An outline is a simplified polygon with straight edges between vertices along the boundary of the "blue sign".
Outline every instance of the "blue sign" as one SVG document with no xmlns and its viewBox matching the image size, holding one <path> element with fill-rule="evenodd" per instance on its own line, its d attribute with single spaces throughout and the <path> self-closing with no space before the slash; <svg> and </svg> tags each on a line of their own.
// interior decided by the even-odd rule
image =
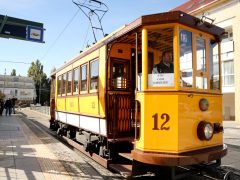
<svg viewBox="0 0 240 180">
<path fill-rule="evenodd" d="M 26 40 L 33 41 L 37 42 L 44 43 L 43 38 L 43 33 L 44 29 L 40 27 L 32 26 L 27 26 L 26 30 L 27 32 L 26 36 L 27 34 Z"/>
</svg>

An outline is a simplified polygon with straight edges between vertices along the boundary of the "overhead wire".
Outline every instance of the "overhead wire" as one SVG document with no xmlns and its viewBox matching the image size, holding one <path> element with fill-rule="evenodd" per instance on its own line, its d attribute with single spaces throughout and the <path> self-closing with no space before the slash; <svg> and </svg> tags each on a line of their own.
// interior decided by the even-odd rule
<svg viewBox="0 0 240 180">
<path fill-rule="evenodd" d="M 83 40 L 83 45 L 82 49 L 84 49 L 87 45 L 88 47 L 88 44 L 85 46 L 87 39 L 90 27 L 90 23 L 89 23 L 87 31 L 85 35 L 84 42 Z"/>
<path fill-rule="evenodd" d="M 23 64 L 32 64 L 30 62 L 16 61 L 2 60 L 0 60 L 0 62 L 12 63 L 16 64 L 14 63 Z"/>
<path fill-rule="evenodd" d="M 42 58 L 42 62 L 43 61 L 50 51 L 54 46 L 56 43 L 60 38 L 64 32 L 67 28 L 72 22 L 79 12 L 80 10 L 79 8 L 76 12 L 65 26 L 62 31 L 61 31 L 57 37 L 49 47 L 46 52 L 42 57 L 41 60 Z"/>
</svg>

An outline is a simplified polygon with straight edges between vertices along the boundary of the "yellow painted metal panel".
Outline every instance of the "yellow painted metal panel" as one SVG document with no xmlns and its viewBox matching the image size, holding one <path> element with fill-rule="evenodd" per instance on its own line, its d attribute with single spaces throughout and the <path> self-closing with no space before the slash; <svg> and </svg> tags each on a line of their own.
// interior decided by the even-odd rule
<svg viewBox="0 0 240 180">
<path fill-rule="evenodd" d="M 72 97 L 66 98 L 66 111 L 71 112 L 78 112 L 78 97 L 76 96 L 77 97 Z"/>
<path fill-rule="evenodd" d="M 65 111 L 65 98 L 57 98 L 56 103 L 57 101 L 56 105 L 56 109 L 60 111 Z"/>
<path fill-rule="evenodd" d="M 140 140 L 136 144 L 136 148 L 141 150 L 148 151 L 159 152 L 157 151 L 166 152 L 178 152 L 178 95 L 166 95 L 160 94 L 155 92 L 155 93 L 138 94 L 137 97 L 141 104 L 141 130 L 140 134 L 141 134 Z"/>
<path fill-rule="evenodd" d="M 99 64 L 99 115 L 103 117 L 105 116 L 105 99 L 106 83 L 106 71 L 107 73 L 106 68 L 106 46 L 104 46 L 100 49 Z"/>
<path fill-rule="evenodd" d="M 222 105 L 221 95 L 194 94 L 190 93 L 170 92 L 164 92 L 162 93 L 156 92 L 137 93 L 137 99 L 141 104 L 141 112 L 140 139 L 136 143 L 136 148 L 145 151 L 175 153 L 180 153 L 214 146 L 223 144 L 223 134 L 221 133 L 214 134 L 212 139 L 209 141 L 203 141 L 198 139 L 197 132 L 197 127 L 200 121 L 204 120 L 211 123 L 218 123 L 222 124 Z M 199 108 L 199 100 L 202 98 L 206 98 L 209 102 L 209 110 L 205 111 L 201 111 Z"/>
<path fill-rule="evenodd" d="M 198 139 L 197 134 L 197 127 L 200 121 L 204 120 L 208 122 L 214 123 L 218 123 L 217 122 L 222 124 L 222 100 L 221 95 L 199 95 L 181 94 L 183 95 L 179 95 L 179 113 L 179 127 L 179 151 L 182 152 L 192 150 L 196 150 L 200 148 L 204 148 L 217 145 L 221 145 L 223 143 L 222 139 L 224 134 L 220 133 L 214 134 L 212 139 L 209 141 L 202 141 Z M 201 111 L 199 108 L 199 102 L 201 98 L 206 98 L 209 102 L 209 109 L 206 111 Z"/>
<path fill-rule="evenodd" d="M 93 115 L 99 115 L 98 97 L 97 95 L 93 95 L 91 96 L 80 96 L 79 99 L 80 113 L 84 114 Z"/>
</svg>

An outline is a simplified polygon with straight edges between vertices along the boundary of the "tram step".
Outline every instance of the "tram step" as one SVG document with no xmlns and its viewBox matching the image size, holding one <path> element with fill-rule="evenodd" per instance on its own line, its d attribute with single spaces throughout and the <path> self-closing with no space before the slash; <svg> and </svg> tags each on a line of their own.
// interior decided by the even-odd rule
<svg viewBox="0 0 240 180">
<path fill-rule="evenodd" d="M 109 164 L 109 168 L 114 171 L 120 174 L 125 177 L 126 177 L 126 178 L 131 176 L 132 166 L 133 165 L 125 164 Z"/>
<path fill-rule="evenodd" d="M 117 154 L 123 157 L 132 161 L 133 159 L 131 155 L 131 153 L 119 153 Z"/>
</svg>

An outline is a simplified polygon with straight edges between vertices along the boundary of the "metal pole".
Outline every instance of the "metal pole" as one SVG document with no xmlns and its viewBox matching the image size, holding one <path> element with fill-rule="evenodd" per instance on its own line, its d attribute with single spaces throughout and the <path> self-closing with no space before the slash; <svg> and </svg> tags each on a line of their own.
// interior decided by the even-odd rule
<svg viewBox="0 0 240 180">
<path fill-rule="evenodd" d="M 40 102 L 41 98 L 41 78 L 40 76 L 40 80 L 39 91 L 39 103 L 41 106 L 41 100 Z"/>
</svg>

